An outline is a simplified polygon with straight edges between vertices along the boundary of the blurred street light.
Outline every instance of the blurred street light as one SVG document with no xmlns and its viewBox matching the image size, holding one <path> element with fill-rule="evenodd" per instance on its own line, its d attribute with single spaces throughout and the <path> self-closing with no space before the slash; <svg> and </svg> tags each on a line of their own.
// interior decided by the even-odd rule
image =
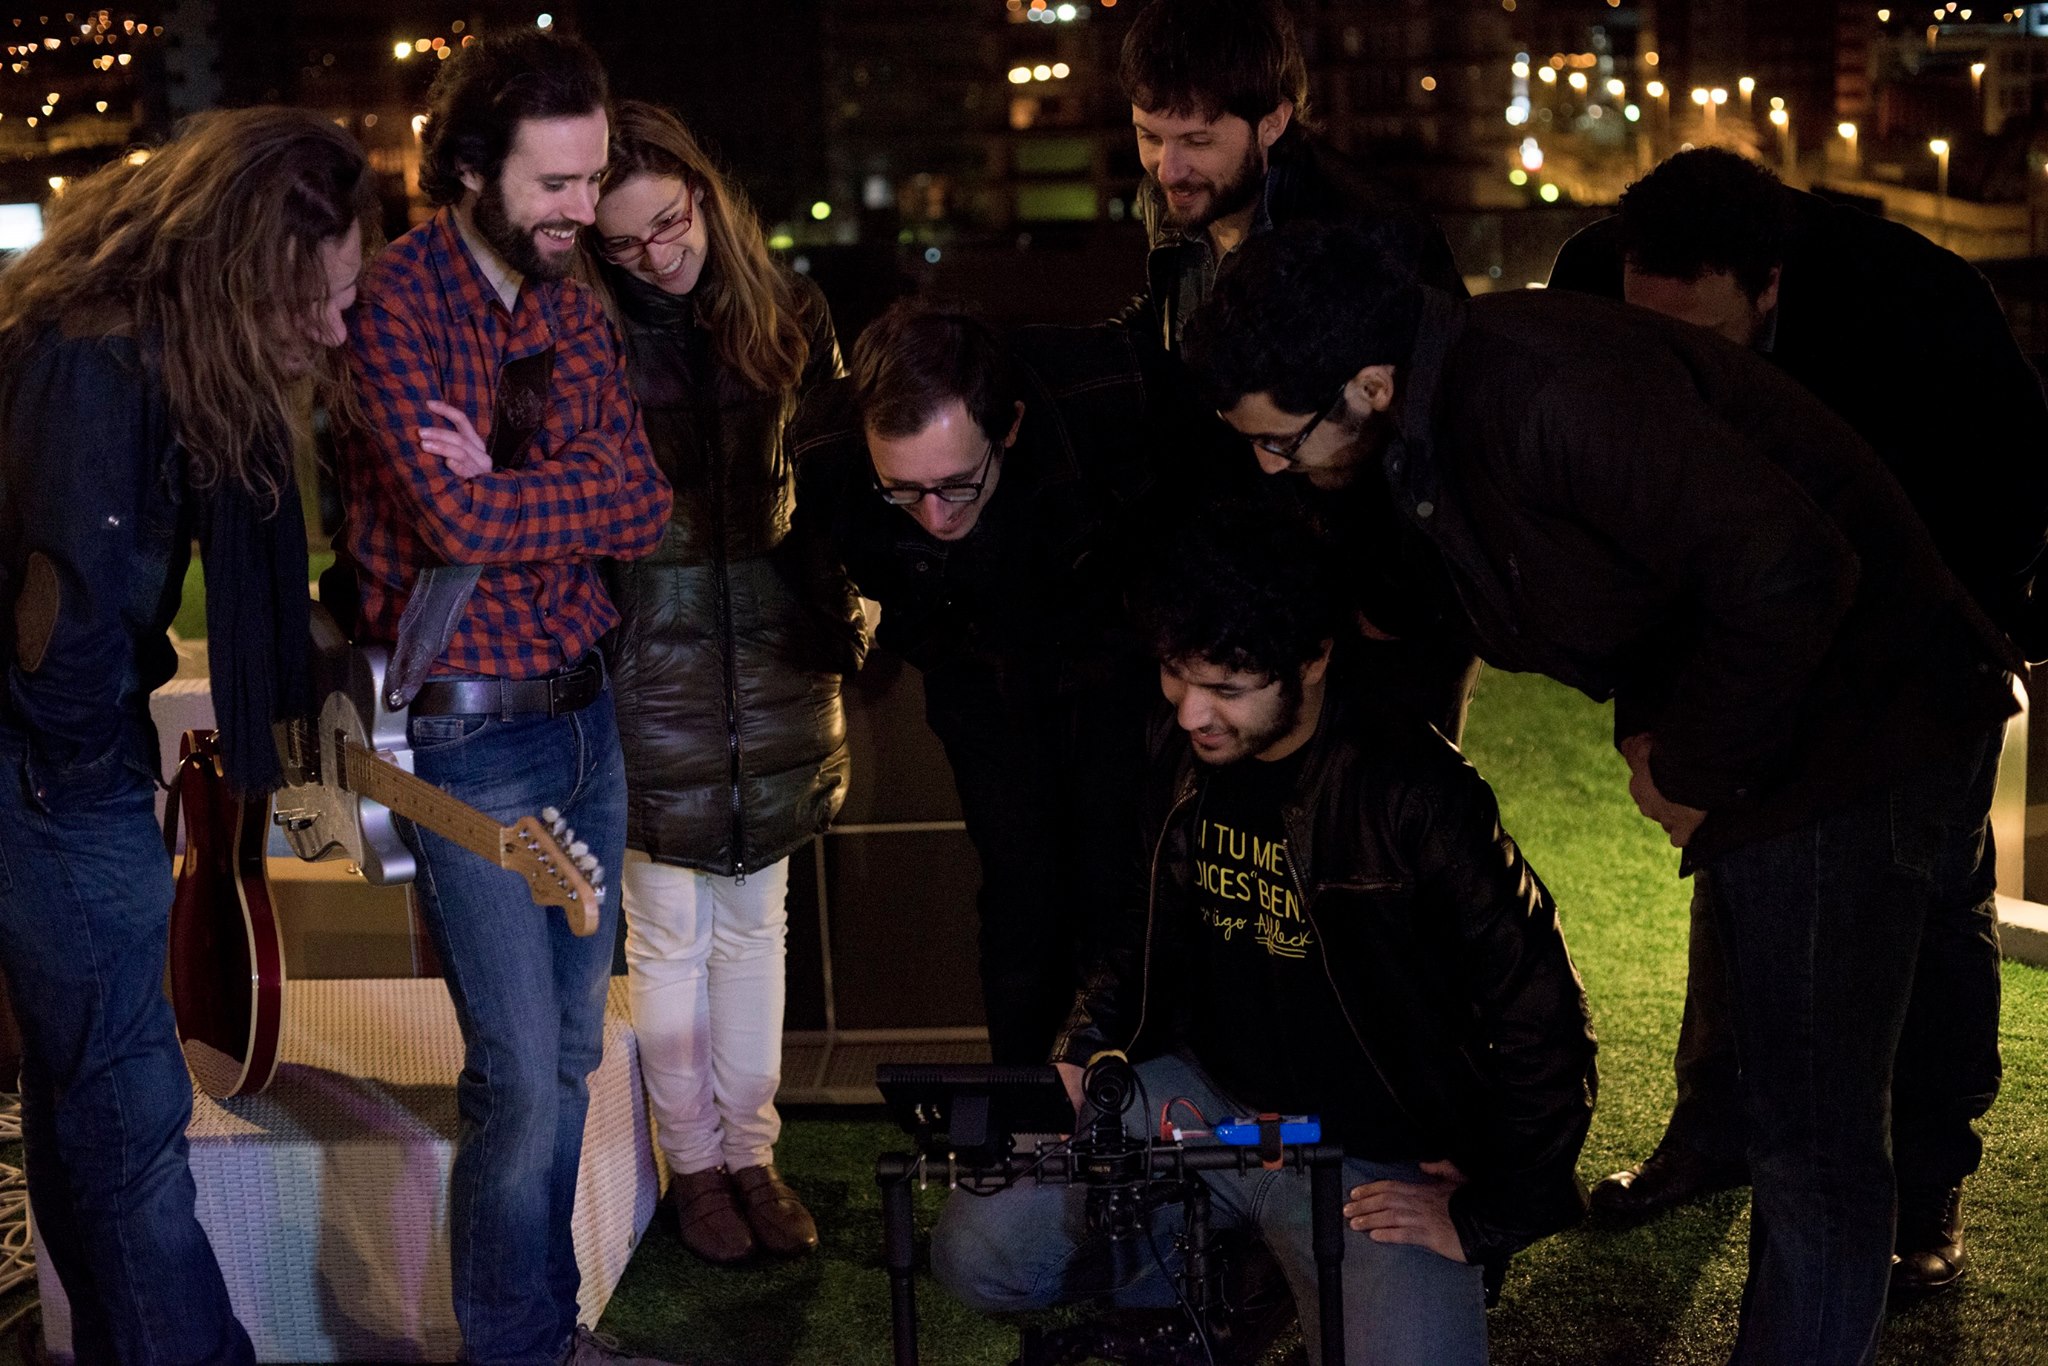
<svg viewBox="0 0 2048 1366">
<path fill-rule="evenodd" d="M 1950 144 L 1946 138 L 1933 138 L 1928 143 L 1929 150 L 1937 159 L 1937 220 L 1941 228 L 1942 245 L 1947 246 L 1947 234 L 1946 225 L 1947 217 L 1946 204 L 1948 192 L 1948 180 Z"/>
</svg>

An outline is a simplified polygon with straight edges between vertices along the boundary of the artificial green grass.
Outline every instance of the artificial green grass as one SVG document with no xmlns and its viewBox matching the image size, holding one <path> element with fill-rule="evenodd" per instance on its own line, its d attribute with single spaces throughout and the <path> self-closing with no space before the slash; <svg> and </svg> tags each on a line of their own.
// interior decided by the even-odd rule
<svg viewBox="0 0 2048 1366">
<path fill-rule="evenodd" d="M 1625 793 L 1625 768 L 1608 743 L 1608 711 L 1541 679 L 1487 672 L 1473 706 L 1467 750 L 1498 791 L 1506 822 L 1556 895 L 1601 1035 L 1601 1095 L 1581 1169 L 1588 1182 L 1647 1154 L 1659 1135 L 1674 1094 L 1670 1060 L 1683 991 L 1688 888 L 1660 831 L 1637 816 Z M 789 1122 L 776 1157 L 817 1214 L 823 1245 L 819 1256 L 793 1264 L 723 1271 L 700 1264 L 682 1248 L 665 1217 L 649 1229 L 601 1324 L 630 1348 L 704 1366 L 863 1366 L 891 1361 L 887 1285 L 881 1264 L 879 1202 L 871 1173 L 876 1153 L 902 1147 L 902 1135 L 874 1119 L 803 1115 Z M 1725 1361 L 1732 1342 L 1746 1260 L 1747 1192 L 1733 1190 L 1640 1229 L 1621 1233 L 1584 1226 L 1541 1243 L 1515 1259 L 1500 1306 L 1490 1314 L 1494 1361 L 1504 1366 L 1688 1366 Z M 1972 1270 L 1959 1290 L 1892 1314 L 1880 1358 L 1883 1363 L 2048 1363 L 2048 987 L 2048 973 L 2010 963 L 2005 970 L 2005 1091 L 1984 1123 L 1985 1165 L 1965 1190 Z M 936 1366 L 997 1366 L 1015 1355 L 1015 1328 L 966 1313 L 924 1276 L 919 1283 L 921 1359 Z M 936 1189 L 918 1198 L 920 1236 L 927 1232 L 943 1197 Z"/>
</svg>

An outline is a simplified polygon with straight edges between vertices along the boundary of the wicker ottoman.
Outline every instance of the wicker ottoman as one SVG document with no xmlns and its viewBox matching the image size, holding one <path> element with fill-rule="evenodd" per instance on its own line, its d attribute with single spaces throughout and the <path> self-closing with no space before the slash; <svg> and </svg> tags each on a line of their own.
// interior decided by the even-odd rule
<svg viewBox="0 0 2048 1366">
<path fill-rule="evenodd" d="M 264 1362 L 452 1361 L 460 1348 L 451 1302 L 446 1189 L 458 1124 L 454 1085 L 462 1060 L 459 1031 L 445 987 L 438 979 L 295 981 L 287 991 L 281 1067 L 265 1094 L 223 1103 L 197 1094 L 189 1135 L 200 1217 L 220 1261 L 234 1306 Z M 574 1223 L 583 1323 L 596 1324 L 656 1206 L 659 1181 L 623 977 L 611 983 L 602 1063 L 593 1076 Z M 38 1255 L 45 1334 L 54 1359 L 70 1359 L 70 1315 L 58 1279 Z"/>
</svg>

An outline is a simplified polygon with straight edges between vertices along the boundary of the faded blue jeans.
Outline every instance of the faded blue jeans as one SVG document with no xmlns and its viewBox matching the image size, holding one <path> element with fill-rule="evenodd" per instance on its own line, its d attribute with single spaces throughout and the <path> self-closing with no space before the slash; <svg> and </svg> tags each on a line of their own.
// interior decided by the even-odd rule
<svg viewBox="0 0 2048 1366">
<path fill-rule="evenodd" d="M 449 1193 L 453 1303 L 469 1363 L 554 1363 L 562 1358 L 575 1331 L 579 1282 L 570 1228 L 588 1099 L 587 1078 L 601 1060 L 604 1005 L 619 920 L 617 883 L 623 854 L 626 788 L 610 689 L 589 706 L 561 717 L 457 715 L 412 718 L 408 728 L 418 775 L 505 824 L 556 806 L 600 860 L 610 885 L 596 934 L 574 937 L 561 909 L 536 907 L 523 879 L 431 833 L 412 828 L 407 839 L 419 857 L 418 890 L 427 926 L 441 960 L 464 1039 L 466 1061 L 457 1087 L 461 1126 Z"/>
<path fill-rule="evenodd" d="M 933 1275 L 965 1304 L 985 1312 L 1024 1311 L 1106 1295 L 1125 1307 L 1171 1306 L 1176 1298 L 1143 1238 L 1118 1245 L 1087 1234 L 1084 1187 L 1025 1183 L 984 1199 L 956 1192 L 948 1198 L 934 1232 L 931 1255 Z M 1346 1229 L 1343 1265 L 1345 1360 L 1353 1366 L 1484 1366 L 1487 1356 L 1482 1270 L 1417 1246 L 1381 1243 Z M 1310 1182 L 1305 1172 L 1203 1173 L 1212 1192 L 1212 1228 L 1249 1228 L 1278 1260 L 1293 1293 L 1312 1362 L 1317 1360 L 1318 1299 L 1311 1233 Z M 1246 1110 L 1218 1092 L 1213 1081 L 1186 1056 L 1175 1054 L 1149 1060 L 1135 1068 L 1143 1090 L 1126 1117 L 1126 1130 L 1141 1138 L 1167 1101 L 1186 1096 L 1211 1120 Z M 1379 1179 L 1419 1180 L 1416 1164 L 1345 1160 L 1342 1189 Z M 1179 1270 L 1173 1243 L 1182 1231 L 1182 1208 L 1177 1204 L 1155 1212 L 1151 1227 L 1166 1268 Z"/>
<path fill-rule="evenodd" d="M 23 1037 L 22 1129 L 31 1202 L 40 1234 L 72 1307 L 75 1352 L 82 1363 L 245 1363 L 254 1361 L 250 1340 L 234 1316 L 214 1253 L 197 1219 L 185 1134 L 191 1113 L 191 1085 L 164 988 L 172 882 L 149 777 L 113 753 L 100 775 L 78 775 L 37 795 L 21 734 L 0 724 L 0 961 Z"/>
<path fill-rule="evenodd" d="M 1932 771 L 1872 792 L 1861 802 L 1787 834 L 1758 841 L 1717 857 L 1697 872 L 1697 892 L 1710 912 L 1726 957 L 1752 1180 L 1751 1254 L 1733 1362 L 1859 1366 L 1874 1360 L 1888 1288 L 1895 1218 L 1890 1136 L 1893 1068 L 1929 925 L 1949 908 L 1979 905 L 1991 892 L 1986 820 L 2002 729 L 1994 727 Z"/>
</svg>

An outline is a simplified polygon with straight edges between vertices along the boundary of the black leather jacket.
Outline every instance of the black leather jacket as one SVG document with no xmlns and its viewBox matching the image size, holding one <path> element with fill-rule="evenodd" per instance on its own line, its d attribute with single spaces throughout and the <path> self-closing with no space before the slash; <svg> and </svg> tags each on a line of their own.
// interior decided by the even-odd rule
<svg viewBox="0 0 2048 1366">
<path fill-rule="evenodd" d="M 1596 1087 L 1595 1042 L 1583 990 L 1565 947 L 1551 897 L 1501 826 L 1492 790 L 1447 742 L 1427 728 L 1367 714 L 1344 701 L 1345 685 L 1333 680 L 1284 820 L 1296 889 L 1351 1036 L 1324 1041 L 1353 1060 L 1362 1080 L 1374 1074 L 1426 1148 L 1415 1159 L 1450 1158 L 1469 1178 L 1449 1206 L 1469 1262 L 1495 1261 L 1581 1218 L 1585 1200 L 1574 1167 L 1589 1126 Z M 1053 1060 L 1082 1064 L 1105 1047 L 1150 1056 L 1180 1043 L 1178 950 L 1196 921 L 1190 897 L 1191 829 L 1204 774 L 1179 729 L 1162 715 L 1153 737 L 1141 880 L 1109 953 L 1091 974 L 1053 1051 Z"/>
<path fill-rule="evenodd" d="M 717 361 L 687 299 L 672 299 L 610 271 L 621 309 L 629 377 L 643 413 L 651 449 L 676 494 L 660 549 L 640 561 L 608 563 L 605 581 L 622 623 L 606 640 L 628 782 L 628 844 L 660 861 L 732 876 L 781 860 L 828 824 L 844 800 L 849 768 L 839 677 L 860 667 L 865 648 L 864 623 L 856 597 L 842 576 L 790 581 L 774 553 L 790 529 L 796 473 L 786 430 L 804 393 L 838 375 L 839 354 L 826 302 L 814 283 L 798 278 L 796 294 L 812 352 L 799 386 L 774 394 L 751 390 Z"/>
</svg>

